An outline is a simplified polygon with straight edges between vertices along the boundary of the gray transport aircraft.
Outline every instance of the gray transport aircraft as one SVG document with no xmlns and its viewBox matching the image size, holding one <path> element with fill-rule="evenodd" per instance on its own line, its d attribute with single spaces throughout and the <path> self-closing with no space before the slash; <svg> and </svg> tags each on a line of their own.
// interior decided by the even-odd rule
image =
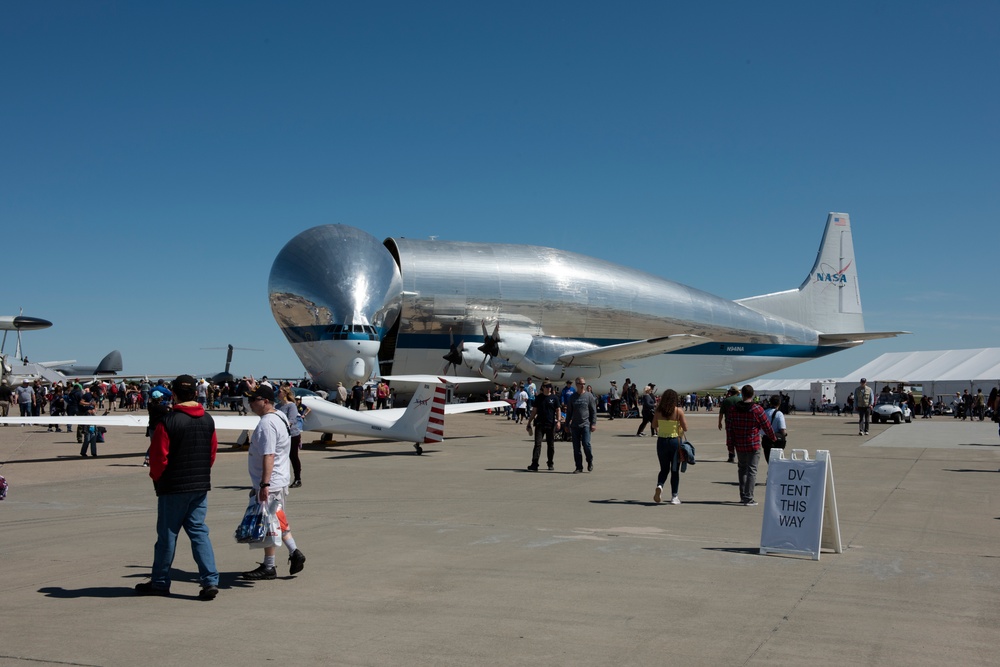
<svg viewBox="0 0 1000 667">
<path fill-rule="evenodd" d="M 74 360 L 35 362 L 13 360 L 3 357 L 3 376 L 16 385 L 24 379 L 31 381 L 38 379 L 52 383 L 59 381 L 64 382 L 68 380 L 85 379 L 96 379 L 113 377 L 122 371 L 123 366 L 121 353 L 117 350 L 113 350 L 102 358 L 97 365 L 79 365 Z"/>
<path fill-rule="evenodd" d="M 798 288 L 733 301 L 632 268 L 562 250 L 538 246 L 388 238 L 381 242 L 362 230 L 340 224 L 307 229 L 287 243 L 275 259 L 269 276 L 269 298 L 273 316 L 313 380 L 327 388 L 379 375 L 452 374 L 505 383 L 530 377 L 560 380 L 580 375 L 600 386 L 629 377 L 688 392 L 736 383 L 880 338 L 892 337 L 905 332 L 867 332 L 864 325 L 849 215 L 830 212 L 814 264 Z"/>
<path fill-rule="evenodd" d="M 52 326 L 52 322 L 40 318 L 19 316 L 0 316 L 0 330 L 4 331 L 3 340 L 0 344 L 0 368 L 3 378 L 13 383 L 19 383 L 24 379 L 41 379 L 53 382 L 79 377 L 113 375 L 123 370 L 121 353 L 115 349 L 107 355 L 95 366 L 87 366 L 77 365 L 75 360 L 42 362 L 33 363 L 22 357 L 21 332 L 44 329 Z M 4 353 L 7 331 L 17 331 L 17 340 L 15 358 L 11 359 Z"/>
</svg>

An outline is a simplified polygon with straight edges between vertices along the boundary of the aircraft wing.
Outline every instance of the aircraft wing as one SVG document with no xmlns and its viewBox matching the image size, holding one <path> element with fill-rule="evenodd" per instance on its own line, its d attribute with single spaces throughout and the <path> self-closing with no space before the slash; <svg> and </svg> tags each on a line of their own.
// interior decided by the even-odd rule
<svg viewBox="0 0 1000 667">
<path fill-rule="evenodd" d="M 866 332 L 819 334 L 819 345 L 833 345 L 879 339 L 889 338 L 912 333 L 907 331 L 898 331 L 894 332 Z"/>
<path fill-rule="evenodd" d="M 455 414 L 478 411 L 485 410 L 491 408 L 502 408 L 510 404 L 506 401 L 488 401 L 486 402 L 454 403 L 445 404 L 445 414 Z"/>
<path fill-rule="evenodd" d="M 390 375 L 382 376 L 385 380 L 406 382 L 440 384 L 453 384 L 451 385 L 490 382 L 492 381 L 482 377 L 456 376 L 421 374 L 413 374 L 411 375 Z"/>
<path fill-rule="evenodd" d="M 260 418 L 255 415 L 248 415 L 244 416 L 236 415 L 216 415 L 212 415 L 217 430 L 236 430 L 240 431 L 244 430 L 253 431 L 257 426 Z"/>
<path fill-rule="evenodd" d="M 377 410 L 357 412 L 341 406 L 335 406 L 340 414 L 345 414 L 349 416 L 364 415 L 383 420 L 389 425 L 395 423 L 405 412 L 407 408 L 392 408 Z M 510 404 L 505 401 L 488 401 L 486 402 L 454 403 L 445 403 L 444 408 L 445 414 L 457 414 L 485 410 L 491 408 L 501 408 Z M 348 409 L 347 413 L 339 412 Z"/>
<path fill-rule="evenodd" d="M 0 418 L 0 423 L 5 424 L 38 425 L 48 426 L 53 425 L 83 425 L 106 426 L 125 426 L 146 428 L 149 416 L 145 413 L 134 413 L 134 414 L 100 416 L 93 415 L 73 416 L 64 416 L 12 417 Z"/>
<path fill-rule="evenodd" d="M 146 428 L 148 423 L 148 415 L 144 413 L 132 413 L 134 414 L 113 415 L 97 416 L 99 415 L 68 416 L 10 417 L 0 418 L 0 424 L 23 424 L 47 426 L 52 425 L 70 425 L 119 426 Z M 217 430 L 254 430 L 260 418 L 254 416 L 218 416 L 212 415 Z"/>
<path fill-rule="evenodd" d="M 48 368 L 56 368 L 60 366 L 66 366 L 71 365 L 76 363 L 75 359 L 71 360 L 53 361 L 35 362 L 39 365 Z"/>
<path fill-rule="evenodd" d="M 712 339 L 701 336 L 686 334 L 679 334 L 670 336 L 654 338 L 608 346 L 566 354 L 558 358 L 557 362 L 567 367 L 576 366 L 595 366 L 603 363 L 620 362 L 652 356 L 708 342 Z"/>
</svg>

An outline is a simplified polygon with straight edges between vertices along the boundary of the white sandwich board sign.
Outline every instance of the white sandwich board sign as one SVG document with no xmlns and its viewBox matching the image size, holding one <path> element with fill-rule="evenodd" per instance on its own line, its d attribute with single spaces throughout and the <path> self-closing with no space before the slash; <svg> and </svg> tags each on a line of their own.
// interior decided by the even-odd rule
<svg viewBox="0 0 1000 667">
<path fill-rule="evenodd" d="M 783 450 L 773 448 L 768 468 L 760 550 L 761 554 L 775 553 L 811 556 L 815 560 L 819 560 L 821 548 L 831 549 L 836 553 L 842 553 L 842 548 L 830 451 L 817 449 L 815 460 L 809 459 L 808 450 L 792 449 L 791 458 L 785 458 Z"/>
</svg>

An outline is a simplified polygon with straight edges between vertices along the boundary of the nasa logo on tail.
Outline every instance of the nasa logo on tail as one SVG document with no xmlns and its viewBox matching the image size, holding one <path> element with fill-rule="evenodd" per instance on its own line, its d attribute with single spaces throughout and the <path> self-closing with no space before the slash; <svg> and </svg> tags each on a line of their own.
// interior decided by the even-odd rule
<svg viewBox="0 0 1000 667">
<path fill-rule="evenodd" d="M 831 266 L 825 263 L 820 265 L 820 269 L 815 275 L 815 282 L 836 283 L 847 283 L 846 273 L 853 261 L 834 273 Z"/>
</svg>

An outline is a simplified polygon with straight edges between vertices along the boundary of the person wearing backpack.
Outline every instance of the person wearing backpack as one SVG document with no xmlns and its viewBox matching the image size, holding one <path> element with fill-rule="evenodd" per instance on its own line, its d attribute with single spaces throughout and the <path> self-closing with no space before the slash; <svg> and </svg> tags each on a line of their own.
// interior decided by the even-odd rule
<svg viewBox="0 0 1000 667">
<path fill-rule="evenodd" d="M 109 409 L 113 411 L 117 411 L 118 395 L 119 391 L 117 383 L 111 382 L 107 386 L 107 396 Z"/>
<path fill-rule="evenodd" d="M 50 407 L 50 416 L 57 417 L 66 414 L 66 402 L 62 387 L 57 385 L 54 390 L 52 397 L 49 403 Z M 49 431 L 55 430 L 55 432 L 61 432 L 61 426 L 58 424 L 48 426 Z M 71 428 L 67 426 L 67 433 Z"/>
<path fill-rule="evenodd" d="M 380 380 L 376 388 L 377 409 L 384 409 L 386 406 L 386 402 L 389 396 L 389 387 L 384 379 Z"/>
<path fill-rule="evenodd" d="M 784 450 L 786 443 L 787 432 L 785 417 L 780 409 L 781 398 L 778 396 L 772 396 L 769 401 L 770 407 L 765 412 L 777 437 L 773 440 L 766 436 L 762 436 L 762 446 L 765 459 L 769 464 L 769 455 L 771 450 L 775 448 Z"/>
</svg>

